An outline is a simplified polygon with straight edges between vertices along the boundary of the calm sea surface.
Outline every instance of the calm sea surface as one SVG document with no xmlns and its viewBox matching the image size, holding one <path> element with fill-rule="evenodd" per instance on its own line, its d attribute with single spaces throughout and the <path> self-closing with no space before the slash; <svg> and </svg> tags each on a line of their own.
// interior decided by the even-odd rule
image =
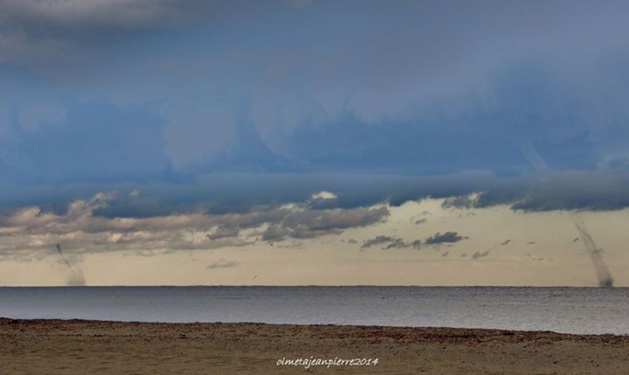
<svg viewBox="0 0 629 375">
<path fill-rule="evenodd" d="M 555 288 L 451 287 L 257 287 L 48 287 L 0 288 L 0 316 L 14 318 L 70 318 L 127 321 L 166 322 L 255 322 L 297 324 L 326 324 L 484 328 L 523 330 L 548 330 L 567 333 L 612 334 L 629 334 L 629 288 Z"/>
</svg>

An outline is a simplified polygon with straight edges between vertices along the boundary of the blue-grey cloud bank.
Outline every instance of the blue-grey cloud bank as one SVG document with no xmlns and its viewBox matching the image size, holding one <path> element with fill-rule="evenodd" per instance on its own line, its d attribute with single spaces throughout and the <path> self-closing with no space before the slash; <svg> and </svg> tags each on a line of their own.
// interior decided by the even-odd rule
<svg viewBox="0 0 629 375">
<path fill-rule="evenodd" d="M 435 176 L 480 171 L 511 179 L 551 171 L 561 173 L 623 174 L 629 168 L 628 85 L 629 57 L 629 28 L 623 17 L 629 9 L 625 2 L 553 1 L 548 2 L 438 1 L 220 1 L 126 0 L 70 1 L 0 0 L 0 183 L 12 186 L 75 184 L 189 184 L 211 173 L 380 174 Z"/>
</svg>

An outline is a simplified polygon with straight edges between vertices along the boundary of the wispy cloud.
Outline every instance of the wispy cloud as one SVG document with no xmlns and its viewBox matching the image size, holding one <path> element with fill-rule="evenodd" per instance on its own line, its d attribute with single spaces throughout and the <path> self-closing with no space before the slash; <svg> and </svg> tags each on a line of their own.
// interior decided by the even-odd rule
<svg viewBox="0 0 629 375">
<path fill-rule="evenodd" d="M 392 237 L 387 235 L 379 235 L 375 237 L 370 239 L 369 239 L 363 243 L 362 247 L 363 249 L 372 247 L 380 245 L 387 244 L 395 240 L 396 239 Z"/>
<path fill-rule="evenodd" d="M 445 243 L 453 243 L 458 242 L 464 239 L 464 237 L 460 235 L 456 232 L 448 231 L 449 232 L 441 233 L 437 232 L 432 236 L 428 237 L 424 242 L 425 244 L 430 245 L 437 245 Z"/>
<path fill-rule="evenodd" d="M 225 259 L 219 259 L 219 260 L 212 264 L 207 266 L 206 268 L 209 269 L 229 268 L 233 268 L 238 266 L 241 263 L 235 260 L 231 260 L 229 261 Z"/>
</svg>

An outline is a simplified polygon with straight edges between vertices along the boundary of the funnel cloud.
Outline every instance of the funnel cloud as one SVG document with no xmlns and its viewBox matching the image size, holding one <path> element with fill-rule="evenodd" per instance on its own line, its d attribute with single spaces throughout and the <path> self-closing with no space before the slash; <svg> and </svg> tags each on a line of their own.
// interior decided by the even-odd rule
<svg viewBox="0 0 629 375">
<path fill-rule="evenodd" d="M 585 245 L 586 249 L 592 260 L 598 281 L 600 287 L 613 287 L 613 279 L 611 274 L 601 255 L 602 250 L 596 246 L 592 237 L 586 228 L 584 222 L 581 220 L 575 220 L 575 225 L 579 233 L 581 240 Z"/>
<path fill-rule="evenodd" d="M 60 259 L 67 267 L 71 273 L 71 277 L 68 279 L 67 284 L 69 286 L 81 286 L 85 285 L 85 279 L 83 274 L 81 270 L 73 267 L 71 263 L 68 259 L 64 254 L 61 248 L 60 244 L 56 243 L 56 248 L 59 255 Z"/>
</svg>

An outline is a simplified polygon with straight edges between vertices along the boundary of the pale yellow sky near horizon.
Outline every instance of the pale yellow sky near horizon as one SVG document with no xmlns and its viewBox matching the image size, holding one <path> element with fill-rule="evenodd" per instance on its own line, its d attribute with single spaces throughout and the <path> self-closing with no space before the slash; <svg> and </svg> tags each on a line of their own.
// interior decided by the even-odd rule
<svg viewBox="0 0 629 375">
<path fill-rule="evenodd" d="M 390 214 L 384 222 L 346 229 L 340 234 L 332 234 L 306 239 L 287 239 L 270 244 L 261 240 L 242 246 L 187 250 L 160 249 L 103 251 L 83 254 L 72 265 L 85 276 L 85 285 L 391 285 L 458 286 L 490 285 L 499 286 L 597 286 L 598 282 L 592 262 L 575 228 L 574 220 L 583 220 L 602 253 L 617 286 L 629 286 L 629 278 L 626 274 L 629 258 L 624 251 L 629 235 L 625 228 L 629 218 L 629 210 L 570 213 L 565 211 L 531 212 L 514 211 L 504 205 L 485 208 L 443 208 L 443 199 L 426 199 L 419 201 L 410 201 L 398 207 L 387 206 Z M 5 260 L 0 263 L 0 286 L 47 286 L 66 285 L 72 276 L 71 271 L 52 253 L 33 259 Z M 379 235 L 401 238 L 408 246 L 404 248 L 383 249 L 388 243 L 363 249 L 363 243 Z M 465 238 L 457 242 L 430 246 L 423 243 L 429 236 L 450 231 L 456 232 Z M 256 228 L 241 232 L 241 237 L 257 235 Z M 418 238 L 423 242 L 419 250 L 409 245 Z M 205 232 L 190 232 L 191 237 L 205 238 Z"/>
</svg>

